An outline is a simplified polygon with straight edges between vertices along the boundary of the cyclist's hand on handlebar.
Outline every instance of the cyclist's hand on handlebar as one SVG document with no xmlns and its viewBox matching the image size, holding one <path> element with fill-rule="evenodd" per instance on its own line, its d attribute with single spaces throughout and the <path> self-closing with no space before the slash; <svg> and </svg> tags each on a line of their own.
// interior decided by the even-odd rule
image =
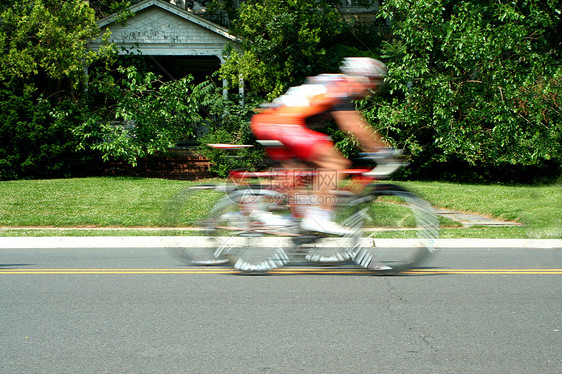
<svg viewBox="0 0 562 374">
<path fill-rule="evenodd" d="M 363 158 L 378 161 L 396 160 L 398 158 L 402 156 L 402 150 L 394 148 L 377 148 L 372 150 L 374 151 L 359 153 Z"/>
<path fill-rule="evenodd" d="M 403 162 L 400 158 L 402 154 L 402 150 L 391 148 L 380 148 L 373 152 L 369 152 L 361 154 L 364 158 L 374 160 L 377 164 L 375 168 L 365 174 L 365 175 L 378 178 L 387 178 L 397 170 L 408 164 Z"/>
</svg>

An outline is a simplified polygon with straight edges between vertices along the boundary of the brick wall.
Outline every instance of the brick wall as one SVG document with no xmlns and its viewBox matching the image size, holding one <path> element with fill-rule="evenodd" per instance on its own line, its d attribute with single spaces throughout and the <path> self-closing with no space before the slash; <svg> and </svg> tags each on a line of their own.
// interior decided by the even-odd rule
<svg viewBox="0 0 562 374">
<path fill-rule="evenodd" d="M 192 150 L 186 149 L 178 149 L 170 151 L 167 155 L 158 154 L 139 159 L 137 167 L 132 167 L 122 162 L 117 162 L 113 163 L 107 168 L 106 173 L 110 175 L 126 175 L 142 177 L 183 180 L 192 180 L 210 177 L 209 166 L 209 162 L 203 157 Z"/>
</svg>

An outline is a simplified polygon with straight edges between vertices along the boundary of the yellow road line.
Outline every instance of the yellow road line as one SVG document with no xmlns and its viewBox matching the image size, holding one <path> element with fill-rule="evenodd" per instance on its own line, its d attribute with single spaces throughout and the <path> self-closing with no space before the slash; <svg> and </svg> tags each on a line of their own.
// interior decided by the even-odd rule
<svg viewBox="0 0 562 374">
<path fill-rule="evenodd" d="M 238 273 L 236 269 L 220 268 L 191 268 L 187 269 L 0 269 L 0 275 L 31 274 L 223 274 Z M 440 274 L 501 275 L 562 275 L 562 269 L 411 269 L 402 273 L 407 274 Z M 321 268 L 283 268 L 272 271 L 273 274 L 370 274 L 374 272 L 364 269 Z"/>
<path fill-rule="evenodd" d="M 558 275 L 562 275 L 562 270 L 540 269 L 515 269 L 511 270 L 497 269 L 479 270 L 457 269 L 451 269 L 447 270 L 431 270 L 427 271 L 411 270 L 402 272 L 405 274 L 464 274 L 477 275 L 481 274 L 496 275 L 509 275 L 514 274 L 525 275 L 538 275 L 543 274 Z"/>
</svg>

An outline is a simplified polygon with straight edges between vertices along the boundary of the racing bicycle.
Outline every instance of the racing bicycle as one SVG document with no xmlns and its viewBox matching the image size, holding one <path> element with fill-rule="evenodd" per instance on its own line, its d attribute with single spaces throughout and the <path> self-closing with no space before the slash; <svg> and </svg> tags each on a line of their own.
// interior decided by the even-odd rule
<svg viewBox="0 0 562 374">
<path fill-rule="evenodd" d="M 308 206 L 317 203 L 309 192 L 316 170 L 303 168 L 292 170 L 275 169 L 257 172 L 233 170 L 227 183 L 207 184 L 191 187 L 181 192 L 172 199 L 174 220 L 187 213 L 183 208 L 195 206 L 197 211 L 192 213 L 199 214 L 208 206 L 210 212 L 196 221 L 205 243 L 198 249 L 188 248 L 175 253 L 175 257 L 192 265 L 226 265 L 248 274 L 264 274 L 292 264 L 312 263 L 323 266 L 353 264 L 380 274 L 398 273 L 418 265 L 435 253 L 434 242 L 438 235 L 438 220 L 430 204 L 404 187 L 382 180 L 377 168 L 385 168 L 384 162 L 374 159 L 378 163 L 376 168 L 341 170 L 348 176 L 342 187 L 334 191 L 335 220 L 349 230 L 343 235 L 332 235 L 302 230 L 300 222 Z M 279 186 L 279 182 L 284 180 L 296 181 L 301 191 L 289 193 Z M 239 149 L 246 146 L 215 144 L 210 146 L 225 149 Z"/>
</svg>

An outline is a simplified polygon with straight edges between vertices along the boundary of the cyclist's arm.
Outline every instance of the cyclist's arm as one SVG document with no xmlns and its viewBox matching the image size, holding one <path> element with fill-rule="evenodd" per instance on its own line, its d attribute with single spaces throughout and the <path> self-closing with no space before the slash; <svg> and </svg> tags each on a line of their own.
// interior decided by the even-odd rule
<svg viewBox="0 0 562 374">
<path fill-rule="evenodd" d="M 346 108 L 342 110 L 335 110 L 331 112 L 333 118 L 340 129 L 353 135 L 361 144 L 365 151 L 372 151 L 377 148 L 386 147 L 390 146 L 388 145 L 377 132 L 375 132 L 369 123 L 365 121 L 361 113 L 355 110 L 349 110 Z"/>
</svg>

